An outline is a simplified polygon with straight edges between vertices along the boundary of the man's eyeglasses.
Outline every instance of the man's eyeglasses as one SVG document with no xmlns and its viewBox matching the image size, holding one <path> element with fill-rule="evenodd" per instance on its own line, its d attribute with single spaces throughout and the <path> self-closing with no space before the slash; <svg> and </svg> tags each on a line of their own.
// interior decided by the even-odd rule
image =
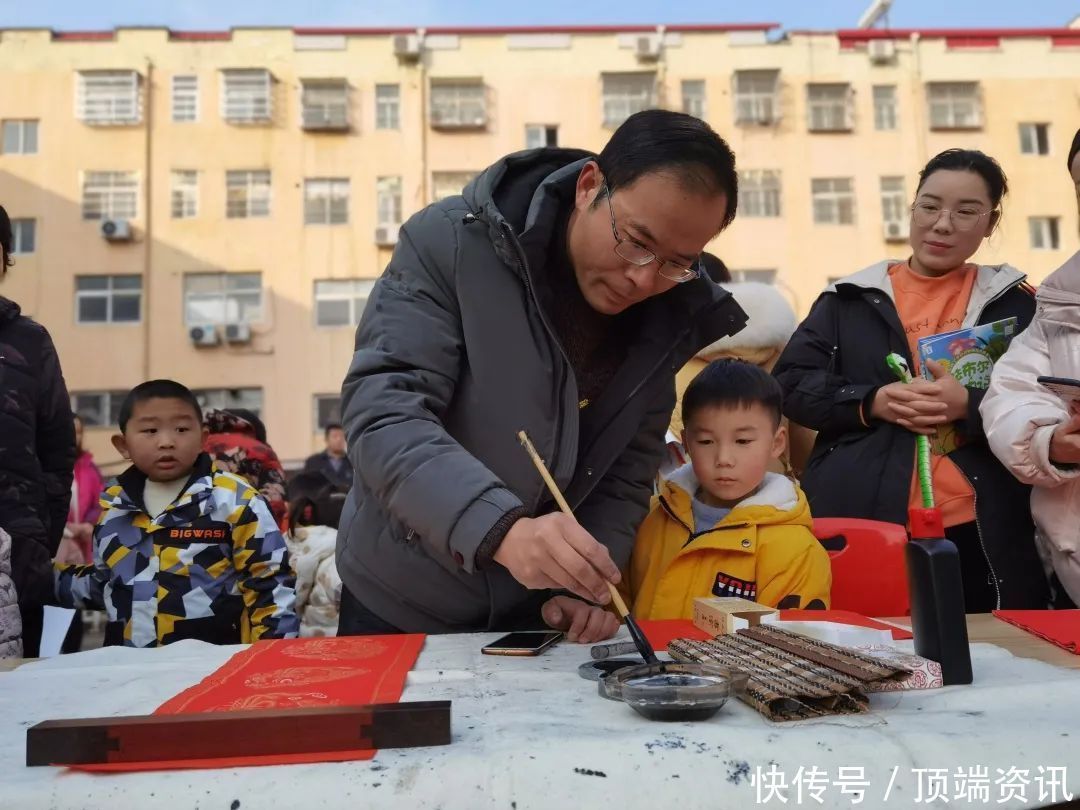
<svg viewBox="0 0 1080 810">
<path fill-rule="evenodd" d="M 700 261 L 695 262 L 693 266 L 687 266 L 668 261 L 661 260 L 652 252 L 641 244 L 620 235 L 617 229 L 614 212 L 611 203 L 611 193 L 605 185 L 600 192 L 606 197 L 611 219 L 612 230 L 615 240 L 614 252 L 621 258 L 636 266 L 642 267 L 659 260 L 660 265 L 657 271 L 661 277 L 677 283 L 684 283 L 697 278 L 702 274 Z"/>
<path fill-rule="evenodd" d="M 962 208 L 958 210 L 945 209 L 933 203 L 927 202 L 921 202 L 912 206 L 911 210 L 913 222 L 920 227 L 933 227 L 939 220 L 942 213 L 946 213 L 953 228 L 961 232 L 967 232 L 973 230 L 984 217 L 994 212 L 992 211 L 982 211 L 972 208 Z"/>
</svg>

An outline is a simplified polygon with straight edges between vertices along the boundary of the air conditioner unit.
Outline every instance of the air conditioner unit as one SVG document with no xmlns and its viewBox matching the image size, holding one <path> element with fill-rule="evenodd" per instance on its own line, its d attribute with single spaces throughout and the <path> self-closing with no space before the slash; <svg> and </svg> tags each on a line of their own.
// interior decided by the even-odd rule
<svg viewBox="0 0 1080 810">
<path fill-rule="evenodd" d="M 871 62 L 875 64 L 887 64 L 894 60 L 896 53 L 895 41 L 892 39 L 870 39 L 867 44 L 867 51 Z"/>
<path fill-rule="evenodd" d="M 252 338 L 251 329 L 247 324 L 229 324 L 224 327 L 225 337 L 225 341 L 230 344 L 245 344 L 250 342 Z"/>
<path fill-rule="evenodd" d="M 641 36 L 636 39 L 635 53 L 638 59 L 642 61 L 653 61 L 659 59 L 661 48 L 661 43 L 659 37 L 651 36 Z"/>
<path fill-rule="evenodd" d="M 909 226 L 907 222 L 899 221 L 890 221 L 883 224 L 883 233 L 885 241 L 890 242 L 906 242 L 909 237 Z"/>
<path fill-rule="evenodd" d="M 385 225 L 379 226 L 375 229 L 375 244 L 381 246 L 389 246 L 396 245 L 400 226 L 396 225 Z"/>
<path fill-rule="evenodd" d="M 419 36 L 412 34 L 394 35 L 393 42 L 394 52 L 400 61 L 414 61 L 418 60 L 421 54 L 421 45 Z"/>
<path fill-rule="evenodd" d="M 204 347 L 215 346 L 220 343 L 217 327 L 212 324 L 201 324 L 190 327 L 189 332 L 189 337 L 193 344 L 198 347 Z"/>
<path fill-rule="evenodd" d="M 115 242 L 130 241 L 132 238 L 132 232 L 129 220 L 117 219 L 104 219 L 100 225 L 100 233 L 102 237 L 108 241 Z"/>
</svg>

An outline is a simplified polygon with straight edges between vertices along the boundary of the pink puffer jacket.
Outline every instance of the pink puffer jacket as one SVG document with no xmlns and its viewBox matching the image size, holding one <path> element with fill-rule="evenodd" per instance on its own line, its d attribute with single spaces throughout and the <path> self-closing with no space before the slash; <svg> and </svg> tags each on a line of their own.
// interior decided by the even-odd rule
<svg viewBox="0 0 1080 810">
<path fill-rule="evenodd" d="M 1013 341 L 1008 351 L 996 364 L 988 391 L 981 405 L 985 432 L 992 450 L 1017 478 L 1034 486 L 1031 501 L 1040 553 L 1049 569 L 1051 565 L 1072 601 L 1080 605 L 1080 468 L 1065 469 L 1052 464 L 1049 457 L 1050 439 L 1056 428 L 1071 417 L 1063 400 L 1037 383 L 1039 375 L 1080 379 L 1080 253 L 1075 254 L 1038 289 L 1036 316 L 1030 327 Z"/>
</svg>

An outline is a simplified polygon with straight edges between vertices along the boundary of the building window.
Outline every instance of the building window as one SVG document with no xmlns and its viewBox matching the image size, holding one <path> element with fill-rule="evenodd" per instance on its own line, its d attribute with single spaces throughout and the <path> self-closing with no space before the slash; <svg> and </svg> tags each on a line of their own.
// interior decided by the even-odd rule
<svg viewBox="0 0 1080 810">
<path fill-rule="evenodd" d="M 1049 155 L 1049 137 L 1048 132 L 1049 124 L 1043 123 L 1021 123 L 1019 127 L 1020 143 L 1020 150 L 1022 154 L 1043 155 Z"/>
<path fill-rule="evenodd" d="M 342 424 L 341 407 L 341 398 L 339 394 L 314 395 L 315 431 L 324 432 L 329 425 L 338 425 Z"/>
<path fill-rule="evenodd" d="M 388 226 L 392 227 L 400 225 L 402 221 L 402 181 L 400 176 L 378 177 L 376 183 L 377 222 L 378 226 Z"/>
<path fill-rule="evenodd" d="M 738 204 L 739 213 L 748 217 L 777 217 L 781 215 L 780 188 L 780 172 L 775 170 L 750 170 L 739 173 L 738 182 L 739 199 Z"/>
<path fill-rule="evenodd" d="M 927 91 L 930 125 L 931 129 L 975 129 L 982 126 L 982 111 L 978 82 L 938 82 L 928 84 Z"/>
<path fill-rule="evenodd" d="M 328 225 L 348 223 L 350 184 L 349 179 L 339 178 L 329 178 L 327 179 L 307 179 L 304 184 L 304 225 L 323 224 Z"/>
<path fill-rule="evenodd" d="M 1041 250 L 1057 250 L 1060 246 L 1059 236 L 1060 232 L 1058 217 L 1030 217 L 1029 222 L 1030 245 L 1032 249 Z"/>
<path fill-rule="evenodd" d="M 263 314 L 263 296 L 261 272 L 243 273 L 188 273 L 184 279 L 184 308 L 186 325 L 215 325 L 248 324 L 261 322 Z"/>
<path fill-rule="evenodd" d="M 433 172 L 433 201 L 437 201 L 461 194 L 465 186 L 476 176 L 476 172 L 460 171 L 453 171 L 449 172 Z"/>
<path fill-rule="evenodd" d="M 739 270 L 730 270 L 731 276 L 733 282 L 756 282 L 768 284 L 774 284 L 776 280 L 778 272 L 776 269 L 743 269 Z"/>
<path fill-rule="evenodd" d="M 36 219 L 11 219 L 13 240 L 12 245 L 12 254 L 24 255 L 36 252 Z"/>
<path fill-rule="evenodd" d="M 309 80 L 302 83 L 301 103 L 303 128 L 313 130 L 341 130 L 349 128 L 349 111 L 348 84 L 343 78 L 334 80 Z"/>
<path fill-rule="evenodd" d="M 554 147 L 558 146 L 558 127 L 554 125 L 550 125 L 528 124 L 525 129 L 526 141 L 525 148 L 530 149 L 544 147 Z"/>
<path fill-rule="evenodd" d="M 888 241 L 906 241 L 909 235 L 910 212 L 904 188 L 904 178 L 900 176 L 888 176 L 880 178 L 880 191 L 884 237 Z"/>
<path fill-rule="evenodd" d="M 897 129 L 897 102 L 896 87 L 892 85 L 874 85 L 873 90 L 874 124 L 877 131 L 891 131 Z"/>
<path fill-rule="evenodd" d="M 172 170 L 171 175 L 171 217 L 175 219 L 185 219 L 197 216 L 198 210 L 198 172 L 194 170 Z"/>
<path fill-rule="evenodd" d="M 851 105 L 851 88 L 849 84 L 811 84 L 807 86 L 808 130 L 815 132 L 825 132 L 848 131 L 852 129 Z"/>
<path fill-rule="evenodd" d="M 3 154 L 38 154 L 38 132 L 39 122 L 35 120 L 3 120 L 2 147 Z"/>
<path fill-rule="evenodd" d="M 269 71 L 264 69 L 233 69 L 223 71 L 221 85 L 221 115 L 226 122 L 234 124 L 250 124 L 271 123 L 273 111 L 272 98 L 272 77 Z"/>
<path fill-rule="evenodd" d="M 72 412 L 81 418 L 84 428 L 94 428 L 118 426 L 119 420 L 119 413 L 123 402 L 127 395 L 126 391 L 114 390 L 110 391 L 76 392 L 71 394 L 70 399 Z"/>
<path fill-rule="evenodd" d="M 701 119 L 705 119 L 706 111 L 705 84 L 704 80 L 682 80 L 681 85 L 682 111 L 687 114 Z"/>
<path fill-rule="evenodd" d="M 141 318 L 142 288 L 142 277 L 137 275 L 88 275 L 76 277 L 76 321 L 81 324 L 100 323 L 138 323 Z"/>
<path fill-rule="evenodd" d="M 316 325 L 326 327 L 354 326 L 358 324 L 375 283 L 373 280 L 324 280 L 315 282 L 314 295 L 314 304 Z"/>
<path fill-rule="evenodd" d="M 89 125 L 129 125 L 141 123 L 141 100 L 139 74 L 131 70 L 114 71 L 84 71 L 79 73 L 77 85 L 76 118 Z"/>
<path fill-rule="evenodd" d="M 400 128 L 400 86 L 396 84 L 377 84 L 375 89 L 376 117 L 375 128 L 379 130 L 396 130 Z"/>
<path fill-rule="evenodd" d="M 616 128 L 634 113 L 656 107 L 656 74 L 652 72 L 640 73 L 608 73 L 602 75 L 602 122 L 605 127 Z"/>
<path fill-rule="evenodd" d="M 479 128 L 487 125 L 486 88 L 479 79 L 433 82 L 431 86 L 431 103 L 430 116 L 432 126 L 442 128 Z"/>
<path fill-rule="evenodd" d="M 268 217 L 270 213 L 271 174 L 269 170 L 235 170 L 226 172 L 226 189 L 227 193 L 226 208 L 227 218 L 245 218 Z"/>
<path fill-rule="evenodd" d="M 222 388 L 220 389 L 204 389 L 192 391 L 204 412 L 208 410 L 222 410 L 234 408 L 249 410 L 257 416 L 261 415 L 263 404 L 263 392 L 261 388 Z"/>
<path fill-rule="evenodd" d="M 112 171 L 86 171 L 82 177 L 82 216 L 83 220 L 133 219 L 137 216 L 138 180 L 136 172 Z"/>
<path fill-rule="evenodd" d="M 855 203 L 852 178 L 816 178 L 811 180 L 812 192 L 813 220 L 815 224 L 855 224 Z"/>
<path fill-rule="evenodd" d="M 198 118 L 198 77 L 194 75 L 175 75 L 172 79 L 172 122 L 179 123 L 196 122 Z"/>
<path fill-rule="evenodd" d="M 735 118 L 737 124 L 753 124 L 770 125 L 779 120 L 779 70 L 742 70 L 734 73 Z"/>
</svg>

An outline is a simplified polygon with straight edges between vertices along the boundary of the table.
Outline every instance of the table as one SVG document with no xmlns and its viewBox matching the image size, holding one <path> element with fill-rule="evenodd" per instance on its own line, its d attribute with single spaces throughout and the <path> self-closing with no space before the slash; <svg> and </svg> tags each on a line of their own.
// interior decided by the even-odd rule
<svg viewBox="0 0 1080 810">
<path fill-rule="evenodd" d="M 948 769 L 945 785 L 951 794 L 960 789 L 955 770 L 988 769 L 988 803 L 930 802 L 939 807 L 975 806 L 1034 807 L 1080 794 L 1080 757 L 1077 747 L 1080 690 L 1074 670 L 1011 654 L 1005 647 L 1021 641 L 1003 636 L 999 645 L 977 642 L 981 633 L 996 634 L 998 629 L 972 617 L 974 686 L 874 695 L 870 714 L 774 725 L 740 702 L 729 703 L 714 720 L 697 724 L 657 724 L 642 719 L 625 706 L 598 698 L 595 684 L 579 678 L 575 668 L 589 656 L 586 648 L 564 643 L 536 660 L 482 656 L 479 648 L 495 634 L 431 637 L 407 682 L 404 700 L 452 699 L 454 743 L 446 747 L 381 751 L 372 762 L 112 775 L 93 775 L 24 766 L 25 727 L 47 718 L 146 713 L 172 695 L 209 674 L 239 649 L 185 641 L 157 650 L 103 649 L 37 662 L 0 675 L 0 806 L 23 809 L 76 807 L 153 808 L 297 807 L 436 808 L 443 810 L 645 807 L 653 798 L 679 810 L 795 806 L 797 784 L 807 807 L 852 807 L 854 779 L 868 783 L 861 807 L 907 808 L 930 795 L 935 775 L 925 769 Z M 1025 802 L 1016 795 L 1000 804 L 1000 778 L 1026 770 Z M 810 797 L 825 778 L 821 805 Z M 1037 774 L 1038 766 L 1067 768 Z"/>
</svg>

